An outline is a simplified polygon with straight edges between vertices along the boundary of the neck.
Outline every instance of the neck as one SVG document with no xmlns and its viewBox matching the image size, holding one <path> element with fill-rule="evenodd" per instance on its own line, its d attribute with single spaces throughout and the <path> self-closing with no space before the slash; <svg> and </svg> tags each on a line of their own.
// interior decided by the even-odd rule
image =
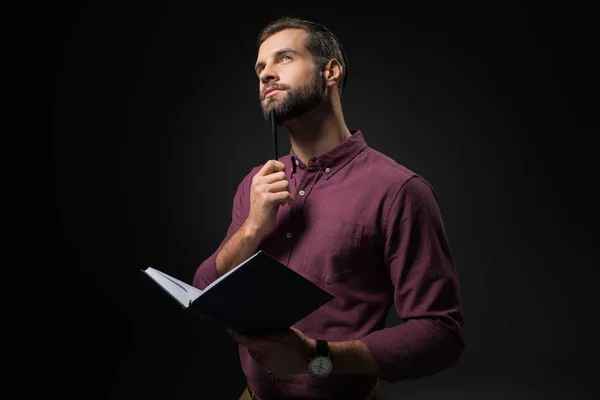
<svg viewBox="0 0 600 400">
<path fill-rule="evenodd" d="M 326 97 L 321 105 L 298 118 L 285 124 L 289 131 L 290 135 L 290 142 L 295 154 L 307 166 L 309 159 L 321 155 L 351 136 L 351 134 L 345 123 L 339 101 L 333 103 L 330 97 Z"/>
</svg>

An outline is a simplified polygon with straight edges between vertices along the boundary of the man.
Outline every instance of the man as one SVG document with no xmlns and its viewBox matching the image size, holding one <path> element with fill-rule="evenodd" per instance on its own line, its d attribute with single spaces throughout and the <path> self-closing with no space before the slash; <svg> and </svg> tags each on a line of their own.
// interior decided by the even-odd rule
<svg viewBox="0 0 600 400">
<path fill-rule="evenodd" d="M 247 379 L 247 388 L 240 399 L 322 398 L 327 399 L 383 399 L 378 380 L 396 381 L 421 377 L 446 369 L 457 361 L 464 347 L 462 306 L 458 279 L 433 189 L 423 178 L 368 146 L 361 130 L 348 130 L 342 113 L 341 96 L 348 70 L 346 57 L 336 37 L 327 29 L 319 24 L 292 18 L 282 18 L 266 26 L 260 35 L 255 71 L 259 79 L 260 101 L 266 118 L 273 109 L 277 123 L 289 129 L 291 148 L 290 154 L 253 168 L 239 185 L 234 200 L 231 225 L 218 249 L 198 267 L 192 283 L 202 289 L 260 248 L 335 296 L 333 300 L 286 331 L 260 337 L 245 337 L 235 332 L 229 332 L 239 344 L 241 366 Z M 386 317 L 393 302 L 403 323 L 385 329 Z"/>
</svg>

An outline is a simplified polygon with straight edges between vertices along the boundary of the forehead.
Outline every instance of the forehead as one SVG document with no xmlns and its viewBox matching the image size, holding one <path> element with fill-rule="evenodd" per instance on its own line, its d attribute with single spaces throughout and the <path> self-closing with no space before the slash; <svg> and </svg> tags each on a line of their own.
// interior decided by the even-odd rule
<svg viewBox="0 0 600 400">
<path fill-rule="evenodd" d="M 257 60 L 259 62 L 265 59 L 283 49 L 292 49 L 300 53 L 309 52 L 305 45 L 305 40 L 308 34 L 304 29 L 285 29 L 285 30 L 275 33 L 264 41 L 259 48 Z"/>
</svg>

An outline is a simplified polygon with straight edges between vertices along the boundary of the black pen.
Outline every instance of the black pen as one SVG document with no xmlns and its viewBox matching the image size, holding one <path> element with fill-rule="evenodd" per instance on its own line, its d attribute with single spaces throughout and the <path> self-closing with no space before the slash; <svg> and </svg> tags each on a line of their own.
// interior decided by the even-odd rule
<svg viewBox="0 0 600 400">
<path fill-rule="evenodd" d="M 274 153 L 274 160 L 278 160 L 279 156 L 278 155 L 277 132 L 277 126 L 275 122 L 275 113 L 274 109 L 271 109 L 270 116 L 271 128 L 273 145 Z"/>
</svg>

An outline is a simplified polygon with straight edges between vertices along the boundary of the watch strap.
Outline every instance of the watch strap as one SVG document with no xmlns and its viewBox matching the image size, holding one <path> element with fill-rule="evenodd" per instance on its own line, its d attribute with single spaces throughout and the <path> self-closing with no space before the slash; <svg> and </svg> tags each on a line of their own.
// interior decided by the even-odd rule
<svg viewBox="0 0 600 400">
<path fill-rule="evenodd" d="M 315 356 L 329 356 L 329 351 L 328 342 L 324 340 L 318 339 L 316 339 L 316 347 Z"/>
</svg>

